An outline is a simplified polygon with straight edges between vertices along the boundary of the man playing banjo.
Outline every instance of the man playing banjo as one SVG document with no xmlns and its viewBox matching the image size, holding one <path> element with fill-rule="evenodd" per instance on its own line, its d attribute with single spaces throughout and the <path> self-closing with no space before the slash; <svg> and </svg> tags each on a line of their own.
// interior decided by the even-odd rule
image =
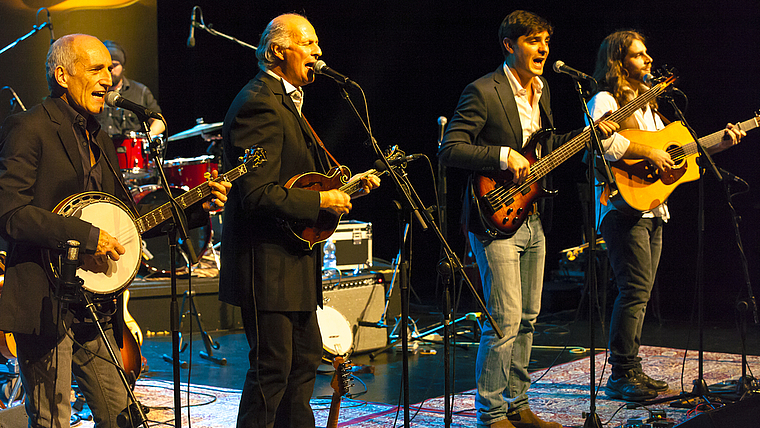
<svg viewBox="0 0 760 428">
<path fill-rule="evenodd" d="M 68 399 L 73 374 L 93 414 L 96 427 L 117 427 L 116 418 L 127 406 L 127 392 L 118 379 L 118 370 L 112 363 L 103 339 L 81 302 L 75 298 L 61 299 L 56 288 L 58 282 L 50 272 L 50 263 L 45 263 L 43 253 L 62 251 L 70 240 L 78 241 L 81 253 L 80 266 L 97 271 L 125 256 L 126 243 L 118 233 L 111 233 L 75 216 L 59 215 L 53 211 L 66 198 L 84 192 L 112 195 L 131 206 L 131 198 L 123 185 L 114 145 L 93 116 L 102 112 L 106 91 L 112 84 L 110 69 L 112 62 L 108 49 L 95 37 L 79 34 L 61 37 L 49 49 L 46 68 L 51 96 L 28 111 L 8 117 L 0 133 L 0 236 L 9 242 L 5 283 L 0 301 L 0 330 L 14 333 L 21 376 L 27 395 L 25 404 L 31 426 L 69 426 L 71 409 Z M 97 305 L 99 320 L 106 332 L 105 337 L 114 348 L 121 337 L 122 319 L 115 295 L 101 297 Z M 192 227 L 197 212 L 224 205 L 230 183 L 209 182 L 213 199 L 186 212 Z"/>
</svg>

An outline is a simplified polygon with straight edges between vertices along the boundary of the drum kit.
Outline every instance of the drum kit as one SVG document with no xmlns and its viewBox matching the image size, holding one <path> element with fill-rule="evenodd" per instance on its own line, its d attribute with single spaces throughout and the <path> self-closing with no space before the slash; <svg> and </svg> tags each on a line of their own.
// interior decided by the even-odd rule
<svg viewBox="0 0 760 428">
<path fill-rule="evenodd" d="M 167 202 L 167 196 L 160 183 L 159 175 L 154 162 L 149 155 L 150 149 L 150 140 L 144 132 L 130 132 L 125 135 L 113 137 L 120 168 L 133 198 L 139 209 L 148 206 L 156 206 Z M 210 154 L 189 158 L 177 158 L 163 161 L 164 174 L 173 195 L 178 195 L 206 181 L 205 174 L 219 168 L 218 157 Z M 142 263 L 148 275 L 166 276 L 171 269 L 170 254 L 164 237 L 156 237 L 143 240 L 143 252 Z M 218 260 L 216 252 L 218 244 L 212 245 L 215 230 L 219 236 L 221 234 L 215 225 L 221 225 L 221 210 L 211 212 L 209 225 L 190 230 L 189 238 L 200 257 L 209 251 L 214 252 L 214 259 Z M 199 136 L 214 146 L 221 138 L 220 134 L 222 122 L 204 124 L 203 119 L 197 119 L 197 123 L 194 127 L 168 137 L 167 142 L 176 141 Z M 176 262 L 177 271 L 182 274 L 187 273 L 187 256 L 181 253 Z"/>
</svg>

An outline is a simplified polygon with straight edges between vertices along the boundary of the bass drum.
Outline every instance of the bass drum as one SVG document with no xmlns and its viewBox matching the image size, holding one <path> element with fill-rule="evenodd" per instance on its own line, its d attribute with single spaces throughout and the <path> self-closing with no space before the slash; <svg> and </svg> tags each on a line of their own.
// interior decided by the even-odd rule
<svg viewBox="0 0 760 428">
<path fill-rule="evenodd" d="M 145 276 L 150 275 L 169 276 L 171 268 L 171 259 L 168 239 L 165 234 L 151 238 L 143 239 L 142 264 Z M 134 199 L 138 207 L 138 211 L 143 215 L 169 201 L 165 191 L 161 186 L 153 184 L 136 187 L 132 189 Z M 188 239 L 199 259 L 207 249 L 211 240 L 211 223 L 209 219 L 208 224 L 188 231 Z M 188 247 L 186 243 L 180 243 L 175 253 L 175 266 L 177 274 L 186 274 L 189 257 Z M 181 195 L 185 191 L 175 187 L 169 187 L 175 197 Z"/>
<path fill-rule="evenodd" d="M 326 305 L 321 308 L 317 308 L 316 313 L 323 344 L 323 355 L 322 360 L 331 365 L 333 360 L 336 356 L 348 357 L 353 349 L 353 336 L 349 322 L 339 311 L 332 307 Z"/>
</svg>

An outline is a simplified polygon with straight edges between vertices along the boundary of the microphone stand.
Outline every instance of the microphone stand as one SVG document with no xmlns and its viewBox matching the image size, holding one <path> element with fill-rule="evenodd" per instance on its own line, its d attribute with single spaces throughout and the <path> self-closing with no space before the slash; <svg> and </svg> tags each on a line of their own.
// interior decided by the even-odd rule
<svg viewBox="0 0 760 428">
<path fill-rule="evenodd" d="M 176 253 L 178 249 L 178 243 L 180 239 L 187 244 L 190 262 L 188 275 L 192 275 L 190 268 L 197 263 L 197 256 L 191 242 L 188 238 L 187 220 L 184 211 L 174 198 L 162 167 L 163 159 L 159 152 L 160 147 L 156 140 L 152 140 L 150 144 L 150 153 L 159 174 L 160 182 L 165 191 L 172 210 L 172 217 L 162 229 L 168 236 L 170 259 L 170 292 L 171 296 L 170 307 L 170 319 L 172 342 L 172 355 L 171 360 L 173 368 L 175 428 L 181 427 L 181 421 L 180 370 L 180 349 L 179 314 L 177 293 Z M 148 117 L 142 117 L 142 125 L 146 134 L 149 135 Z"/>
<path fill-rule="evenodd" d="M 81 299 L 85 303 L 85 307 L 100 335 L 110 358 L 110 363 L 116 367 L 119 377 L 126 390 L 130 403 L 117 417 L 117 423 L 121 426 L 128 426 L 132 428 L 142 425 L 148 427 L 147 417 L 143 408 L 137 399 L 127 379 L 123 368 L 119 365 L 117 356 L 100 322 L 93 302 L 90 297 L 89 292 L 82 287 L 85 281 L 75 275 L 79 258 L 80 242 L 73 240 L 68 240 L 65 247 L 65 254 L 62 258 L 60 271 L 61 275 L 58 281 L 56 297 L 62 303 L 79 301 Z M 74 294 L 79 294 L 81 298 L 76 298 Z"/>
<path fill-rule="evenodd" d="M 372 134 L 365 94 L 362 88 L 356 84 L 362 94 L 367 115 L 367 121 L 365 122 L 354 105 L 344 85 L 340 86 L 342 96 L 348 103 L 364 127 L 374 151 L 386 168 L 404 202 L 406 210 L 417 220 L 424 231 L 432 229 L 440 243 L 446 255 L 445 259 L 450 265 L 450 271 L 454 273 L 463 272 L 464 267 L 461 261 L 452 249 L 431 215 L 431 209 L 426 208 L 408 178 L 402 167 L 403 174 L 398 174 L 383 155 L 379 145 Z M 406 251 L 400 251 L 400 280 L 402 320 L 401 326 L 402 342 L 402 374 L 404 409 L 404 427 L 410 427 L 409 408 L 408 338 L 409 296 L 409 282 L 410 262 L 406 258 Z M 461 274 L 462 278 L 468 285 L 479 306 L 499 338 L 503 338 L 503 333 L 495 321 L 467 275 Z M 450 323 L 451 314 L 445 314 L 446 319 L 444 335 L 448 343 L 449 337 L 448 327 Z M 451 416 L 446 416 L 447 427 L 450 426 Z M 448 356 L 444 355 L 444 360 L 448 363 Z M 445 346 L 444 350 L 446 354 L 449 348 Z M 451 369 L 444 367 L 447 373 Z M 446 397 L 447 403 L 450 397 Z"/>
<path fill-rule="evenodd" d="M 591 138 L 587 147 L 588 157 L 587 179 L 588 185 L 587 211 L 588 217 L 586 224 L 586 237 L 588 244 L 588 250 L 586 276 L 587 289 L 589 297 L 589 314 L 590 366 L 589 387 L 590 407 L 584 423 L 584 428 L 601 428 L 602 424 L 596 412 L 595 334 L 594 315 L 598 297 L 597 281 L 596 258 L 597 247 L 596 236 L 595 166 L 597 158 L 603 163 L 608 185 L 611 191 L 617 192 L 617 188 L 607 162 L 603 157 L 604 153 L 598 135 L 596 126 L 583 96 L 583 92 L 580 80 L 574 78 L 582 110 L 589 124 Z"/>
<path fill-rule="evenodd" d="M 218 36 L 234 42 L 240 45 L 253 50 L 257 50 L 257 47 L 249 44 L 229 35 L 219 32 L 212 28 L 213 24 L 206 26 L 203 18 L 203 14 L 200 6 L 195 5 L 193 9 L 197 8 L 200 18 L 200 22 L 194 21 L 190 22 L 192 26 L 203 30 L 214 36 Z"/>
<path fill-rule="evenodd" d="M 697 294 L 698 316 L 698 378 L 693 381 L 693 387 L 691 395 L 695 397 L 701 397 L 708 402 L 709 389 L 704 379 L 704 345 L 703 341 L 704 333 L 704 318 L 703 314 L 704 302 L 704 271 L 703 267 L 704 253 L 704 203 L 705 199 L 704 180 L 705 169 L 709 169 L 715 176 L 719 182 L 723 182 L 723 177 L 706 150 L 699 142 L 698 136 L 688 123 L 671 95 L 664 97 L 671 105 L 677 118 L 689 132 L 695 142 L 701 159 L 700 166 L 700 171 L 698 205 L 698 232 L 696 290 Z"/>
<path fill-rule="evenodd" d="M 16 46 L 19 43 L 24 40 L 25 40 L 43 29 L 47 27 L 52 30 L 52 25 L 49 20 L 50 15 L 48 11 L 48 21 L 45 22 L 39 25 L 33 25 L 32 30 L 27 33 L 9 44 L 0 50 L 0 55 Z M 37 12 L 37 17 L 40 11 L 48 9 L 45 8 L 40 8 Z"/>
</svg>

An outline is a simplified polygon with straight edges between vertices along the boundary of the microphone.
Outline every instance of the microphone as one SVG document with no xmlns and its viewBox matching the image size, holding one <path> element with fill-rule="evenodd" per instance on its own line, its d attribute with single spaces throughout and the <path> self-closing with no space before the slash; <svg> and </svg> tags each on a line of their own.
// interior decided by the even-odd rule
<svg viewBox="0 0 760 428">
<path fill-rule="evenodd" d="M 439 125 L 438 144 L 439 148 L 441 145 L 445 131 L 445 130 L 447 123 L 447 118 L 444 116 L 440 116 L 437 121 L 438 125 Z"/>
<path fill-rule="evenodd" d="M 141 105 L 135 103 L 123 97 L 116 91 L 108 91 L 105 96 L 105 102 L 110 106 L 125 109 L 134 112 L 143 119 L 154 118 L 154 119 L 163 120 L 163 118 L 161 114 Z"/>
<path fill-rule="evenodd" d="M 553 66 L 553 70 L 558 73 L 562 74 L 566 74 L 576 79 L 586 80 L 592 82 L 596 83 L 596 80 L 592 77 L 584 73 L 566 65 L 563 61 L 556 61 Z"/>
<path fill-rule="evenodd" d="M 187 40 L 187 46 L 188 48 L 192 48 L 195 46 L 195 42 L 194 31 L 196 23 L 196 10 L 195 6 L 192 10 L 191 18 L 191 22 L 189 36 Z"/>
<path fill-rule="evenodd" d="M 400 158 L 388 159 L 388 162 L 392 168 L 393 167 L 397 166 L 419 159 L 425 156 L 422 154 L 411 154 L 413 155 L 408 155 Z M 374 162 L 374 169 L 380 172 L 386 170 L 386 165 L 379 159 Z"/>
<path fill-rule="evenodd" d="M 327 66 L 323 60 L 317 60 L 313 66 L 314 71 L 318 74 L 322 74 L 329 77 L 333 79 L 340 84 L 344 86 L 351 86 L 359 88 L 359 85 L 354 82 L 347 77 L 341 74 Z"/>
<path fill-rule="evenodd" d="M 68 240 L 66 243 L 65 257 L 63 259 L 60 272 L 60 278 L 63 284 L 67 287 L 74 287 L 76 284 L 76 275 L 79 259 L 79 249 L 80 243 L 75 240 Z"/>
<path fill-rule="evenodd" d="M 731 181 L 738 182 L 745 182 L 745 181 L 736 175 L 720 167 L 717 168 L 724 177 L 724 180 L 727 179 Z"/>
</svg>

